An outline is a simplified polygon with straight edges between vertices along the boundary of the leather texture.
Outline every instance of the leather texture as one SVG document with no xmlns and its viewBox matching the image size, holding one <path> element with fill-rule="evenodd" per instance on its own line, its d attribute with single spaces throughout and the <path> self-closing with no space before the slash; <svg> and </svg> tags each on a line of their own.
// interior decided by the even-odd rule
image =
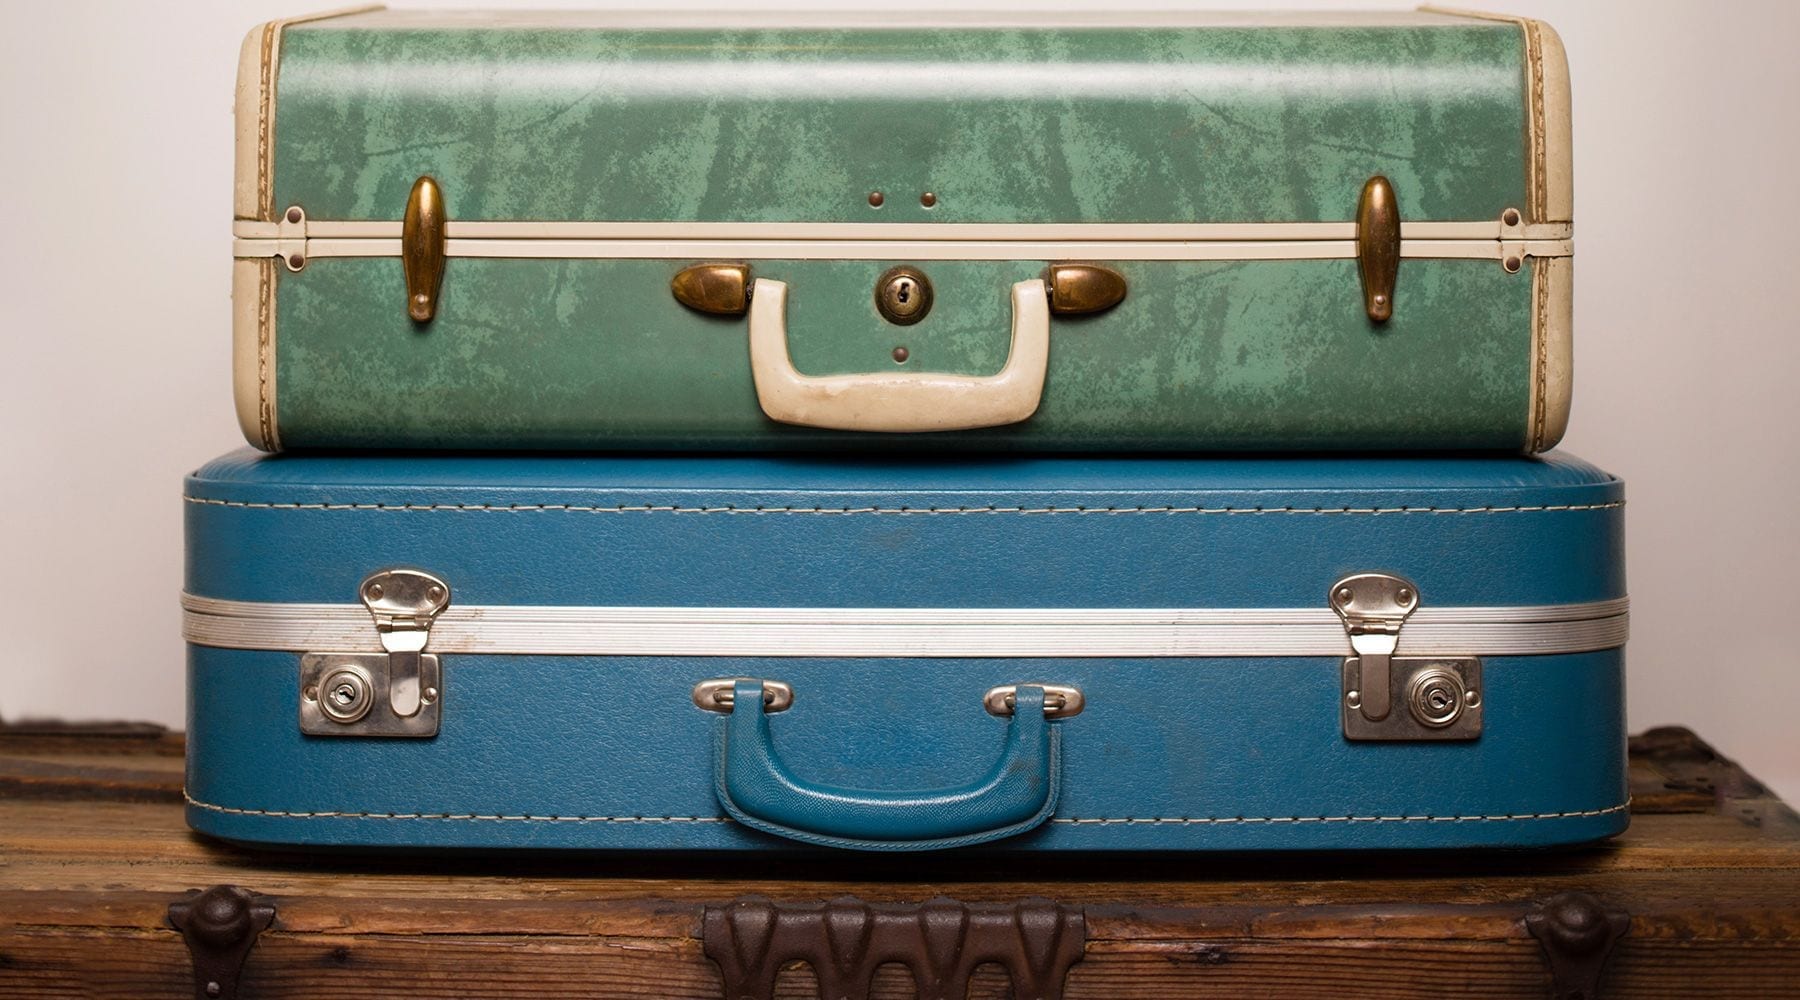
<svg viewBox="0 0 1800 1000">
<path fill-rule="evenodd" d="M 1038 826 L 973 850 L 1231 850 L 1530 846 L 1593 840 L 1625 825 L 1623 651 L 1484 659 L 1484 735 L 1469 743 L 1349 743 L 1340 735 L 1338 657 L 974 659 L 444 655 L 440 735 L 427 741 L 304 737 L 297 728 L 299 653 L 191 647 L 189 659 L 189 820 L 204 833 L 251 842 L 305 845 L 666 850 L 802 849 L 808 845 L 734 821 L 716 793 L 721 717 L 691 704 L 692 685 L 716 677 L 772 678 L 793 685 L 794 706 L 760 720 L 792 787 L 849 789 L 872 801 L 983 783 L 1011 726 L 982 709 L 982 693 L 1001 684 L 1072 683 L 1087 696 L 1083 714 L 1048 726 L 1061 750 L 1053 813 Z M 765 458 L 268 456 L 238 452 L 187 480 L 188 591 L 253 601 L 355 603 L 358 583 L 374 570 L 407 564 L 441 575 L 462 604 L 918 607 L 1325 607 L 1327 587 L 1350 572 L 1391 571 L 1416 582 L 1426 607 L 1503 606 L 1605 600 L 1624 596 L 1622 484 L 1579 460 L 1491 458 L 1008 459 L 876 462 Z M 897 827 L 890 837 L 758 800 L 749 811 L 780 826 L 854 840 L 936 839 L 946 826 Z"/>
<path fill-rule="evenodd" d="M 815 845 L 870 850 L 930 850 L 972 845 L 1022 833 L 1042 823 L 1055 811 L 1060 764 L 1057 724 L 1045 719 L 1042 687 L 1020 686 L 1000 758 L 983 777 L 960 786 L 933 790 L 885 792 L 823 786 L 798 778 L 780 761 L 769 734 L 760 681 L 740 680 L 735 687 L 736 700 L 728 721 L 720 725 L 716 791 L 726 813 L 745 826 Z"/>
<path fill-rule="evenodd" d="M 1213 223 L 1350 222 L 1368 177 L 1390 177 L 1405 221 L 1485 222 L 1527 205 L 1528 71 L 1518 25 L 1434 15 L 1322 25 L 1096 28 L 551 30 L 467 20 L 427 29 L 385 15 L 294 24 L 283 33 L 272 137 L 272 210 L 301 207 L 310 221 L 398 220 L 416 177 L 436 177 L 455 221 L 584 221 L 920 223 Z M 671 277 L 695 260 L 451 259 L 434 322 L 421 328 L 406 318 L 398 258 L 318 258 L 296 273 L 272 269 L 274 420 L 283 447 L 722 449 L 981 448 L 1028 451 L 1525 449 L 1531 446 L 1533 268 L 1508 275 L 1495 260 L 1410 259 L 1401 264 L 1394 319 L 1379 326 L 1366 319 L 1355 260 L 1107 262 L 1129 281 L 1127 300 L 1102 316 L 1056 319 L 1041 409 L 1016 426 L 925 435 L 850 434 L 784 426 L 763 416 L 750 375 L 745 321 L 693 314 L 668 294 Z M 814 261 L 748 258 L 756 275 L 789 284 L 789 344 L 797 369 L 808 376 L 895 372 L 987 376 L 999 371 L 1008 351 L 1008 287 L 1040 276 L 1048 260 L 929 262 L 936 305 L 922 323 L 901 329 L 879 317 L 872 292 L 881 273 L 908 260 Z"/>
</svg>

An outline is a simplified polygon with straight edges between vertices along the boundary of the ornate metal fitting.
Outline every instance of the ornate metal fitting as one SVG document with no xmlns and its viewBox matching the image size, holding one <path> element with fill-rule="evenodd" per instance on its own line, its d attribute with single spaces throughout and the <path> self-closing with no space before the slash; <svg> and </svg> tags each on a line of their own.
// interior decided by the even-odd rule
<svg viewBox="0 0 1800 1000">
<path fill-rule="evenodd" d="M 1393 188 L 1386 176 L 1376 175 L 1368 180 L 1361 193 L 1357 214 L 1357 257 L 1366 314 L 1370 321 L 1383 324 L 1393 316 L 1394 294 L 1401 254 L 1401 221 Z"/>
<path fill-rule="evenodd" d="M 1088 264 L 1055 264 L 1046 269 L 1044 278 L 1051 311 L 1059 315 L 1076 315 L 1097 313 L 1116 307 L 1126 296 L 1129 287 L 1122 274 L 1109 268 Z"/>
<path fill-rule="evenodd" d="M 359 587 L 359 595 L 370 613 L 384 653 L 303 653 L 301 660 L 300 727 L 303 733 L 320 736 L 431 737 L 438 733 L 442 685 L 441 665 L 437 656 L 425 653 L 433 621 L 451 602 L 450 588 L 443 579 L 416 569 L 388 569 L 369 576 Z"/>
<path fill-rule="evenodd" d="M 709 263 L 689 266 L 679 271 L 671 281 L 671 291 L 676 300 L 688 308 L 708 314 L 728 316 L 741 316 L 748 310 L 751 285 L 749 265 L 740 263 Z"/>
<path fill-rule="evenodd" d="M 821 997 L 868 1000 L 877 967 L 898 961 L 911 971 L 920 1000 L 945 1000 L 965 998 L 972 973 L 983 963 L 997 963 L 1007 969 L 1014 997 L 1060 1000 L 1069 968 L 1084 956 L 1085 922 L 1082 912 L 1040 898 L 1010 904 L 967 904 L 940 897 L 921 904 L 869 904 L 848 896 L 822 904 L 779 904 L 760 897 L 748 897 L 721 907 L 707 907 L 702 922 L 703 952 L 720 968 L 727 997 L 772 999 L 778 974 L 786 963 L 805 960 L 815 972 Z"/>
<path fill-rule="evenodd" d="M 238 887 L 222 884 L 203 891 L 195 890 L 169 906 L 168 921 L 181 933 L 190 953 L 194 976 L 194 994 L 197 1000 L 231 1000 L 236 996 L 243 965 L 258 936 L 269 927 L 276 915 L 273 904 Z"/>
<path fill-rule="evenodd" d="M 1601 978 L 1616 942 L 1630 930 L 1630 916 L 1626 911 L 1606 905 L 1587 893 L 1572 892 L 1556 896 L 1544 902 L 1541 908 L 1525 917 L 1526 929 L 1541 945 L 1550 974 L 1552 1000 L 1599 1000 Z"/>
<path fill-rule="evenodd" d="M 406 206 L 402 226 L 401 255 L 406 287 L 408 316 L 416 322 L 428 324 L 435 316 L 445 268 L 447 211 L 441 188 L 431 176 L 420 176 L 411 190 Z"/>
</svg>

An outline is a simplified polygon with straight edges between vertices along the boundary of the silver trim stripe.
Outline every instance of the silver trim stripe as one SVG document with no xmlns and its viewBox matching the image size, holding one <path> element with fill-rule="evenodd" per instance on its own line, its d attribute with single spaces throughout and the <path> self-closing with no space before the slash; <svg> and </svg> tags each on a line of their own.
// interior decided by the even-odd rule
<svg viewBox="0 0 1800 1000">
<path fill-rule="evenodd" d="M 451 606 L 434 619 L 428 649 L 434 653 L 570 655 L 1009 658 L 1050 657 L 1342 656 L 1351 652 L 1342 624 L 1330 609 L 1053 609 L 584 607 L 511 605 Z M 1422 608 L 1407 621 L 1397 655 L 1523 655 L 1583 652 L 1621 647 L 1628 636 L 1628 600 L 1621 599 L 1591 603 L 1511 607 Z M 361 605 L 245 602 L 183 595 L 183 635 L 191 643 L 222 648 L 299 651 L 381 652 L 377 631 Z"/>
</svg>

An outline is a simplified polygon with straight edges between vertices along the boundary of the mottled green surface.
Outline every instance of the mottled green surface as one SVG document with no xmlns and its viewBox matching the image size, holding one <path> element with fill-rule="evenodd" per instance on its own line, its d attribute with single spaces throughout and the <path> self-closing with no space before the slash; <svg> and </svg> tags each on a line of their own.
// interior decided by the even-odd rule
<svg viewBox="0 0 1800 1000">
<path fill-rule="evenodd" d="M 330 21 L 287 29 L 279 72 L 273 181 L 275 209 L 298 203 L 315 219 L 398 219 L 414 178 L 429 173 L 442 183 L 453 220 L 606 220 L 1078 222 L 1239 222 L 1349 220 L 1365 179 L 1386 173 L 1408 220 L 1487 220 L 1525 202 L 1522 38 L 1510 23 L 1447 19 L 1408 27 L 1315 27 L 1011 30 L 368 30 Z M 876 188 L 889 195 L 878 211 L 866 203 Z M 929 189 L 941 198 L 929 211 L 917 199 Z"/>
<path fill-rule="evenodd" d="M 1530 277 L 1508 274 L 1494 261 L 1406 261 L 1401 268 L 1395 320 L 1378 328 L 1365 319 L 1353 260 L 1260 262 L 1117 263 L 1133 289 L 1123 306 L 1096 317 L 1053 320 L 1049 376 L 1040 412 L 1023 424 L 975 434 L 883 437 L 882 444 L 978 443 L 1030 449 L 1520 448 L 1524 445 L 1529 380 Z M 318 258 L 297 275 L 278 271 L 278 405 L 281 436 L 287 446 L 560 447 L 760 447 L 870 443 L 871 437 L 820 433 L 773 424 L 757 407 L 748 363 L 747 320 L 701 316 L 676 304 L 667 288 L 681 261 L 450 260 L 437 320 L 423 328 L 407 320 L 398 259 Z M 757 262 L 758 273 L 789 282 L 789 332 L 795 365 L 808 374 L 894 370 L 893 347 L 908 348 L 907 369 L 990 374 L 1002 365 L 1010 333 L 1009 284 L 1038 275 L 1045 262 L 936 262 L 923 265 L 936 289 L 936 305 L 924 322 L 903 329 L 884 322 L 875 311 L 870 290 L 889 262 L 768 262 Z"/>
</svg>

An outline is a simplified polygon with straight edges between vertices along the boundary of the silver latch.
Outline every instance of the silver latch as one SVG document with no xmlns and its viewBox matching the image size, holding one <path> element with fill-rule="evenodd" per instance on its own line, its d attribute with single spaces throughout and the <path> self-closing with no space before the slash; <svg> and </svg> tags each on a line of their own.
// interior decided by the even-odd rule
<svg viewBox="0 0 1800 1000">
<path fill-rule="evenodd" d="M 1344 658 L 1342 670 L 1342 724 L 1345 737 L 1356 740 L 1474 739 L 1481 731 L 1481 661 L 1475 656 L 1427 657 L 1394 657 L 1404 623 L 1420 605 L 1419 590 L 1409 581 L 1391 574 L 1369 573 L 1349 576 L 1332 585 L 1328 601 L 1343 623 L 1354 655 Z M 1395 691 L 1403 691 L 1407 711 L 1394 712 Z"/>
<path fill-rule="evenodd" d="M 450 603 L 450 588 L 444 581 L 426 572 L 408 569 L 390 569 L 373 574 L 362 582 L 358 593 L 372 617 L 384 653 L 306 653 L 302 655 L 300 718 L 302 732 L 315 735 L 423 737 L 438 733 L 441 671 L 437 656 L 425 652 L 433 621 Z"/>
<path fill-rule="evenodd" d="M 1379 721 L 1387 717 L 1391 709 L 1391 661 L 1404 620 L 1418 607 L 1418 593 L 1411 583 L 1397 576 L 1371 573 L 1354 575 L 1338 581 L 1331 589 L 1330 604 L 1344 623 L 1352 647 L 1360 661 L 1359 710 L 1370 721 Z"/>
</svg>

